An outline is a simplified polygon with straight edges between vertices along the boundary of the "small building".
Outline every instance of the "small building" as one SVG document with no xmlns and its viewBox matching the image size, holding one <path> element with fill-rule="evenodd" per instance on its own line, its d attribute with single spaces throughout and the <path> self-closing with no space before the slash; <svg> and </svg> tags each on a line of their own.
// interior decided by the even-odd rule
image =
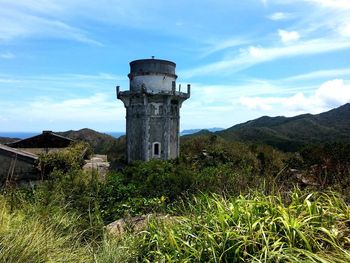
<svg viewBox="0 0 350 263">
<path fill-rule="evenodd" d="M 7 146 L 35 154 L 48 153 L 54 151 L 58 151 L 69 146 L 73 141 L 73 140 L 63 136 L 56 134 L 51 131 L 43 131 L 42 134 L 10 143 L 7 144 Z"/>
<path fill-rule="evenodd" d="M 5 183 L 7 181 L 29 181 L 36 180 L 40 179 L 40 172 L 37 166 L 38 162 L 38 156 L 35 154 L 6 146 L 0 143 L 0 185 Z"/>
</svg>

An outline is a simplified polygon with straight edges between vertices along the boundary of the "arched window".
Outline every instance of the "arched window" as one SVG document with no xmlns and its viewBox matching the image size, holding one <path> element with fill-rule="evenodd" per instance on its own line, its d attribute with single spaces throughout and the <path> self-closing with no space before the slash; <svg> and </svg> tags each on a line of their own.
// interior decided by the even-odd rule
<svg viewBox="0 0 350 263">
<path fill-rule="evenodd" d="M 154 142 L 153 145 L 152 149 L 152 153 L 153 157 L 159 158 L 160 156 L 161 148 L 161 144 L 158 142 Z"/>
</svg>

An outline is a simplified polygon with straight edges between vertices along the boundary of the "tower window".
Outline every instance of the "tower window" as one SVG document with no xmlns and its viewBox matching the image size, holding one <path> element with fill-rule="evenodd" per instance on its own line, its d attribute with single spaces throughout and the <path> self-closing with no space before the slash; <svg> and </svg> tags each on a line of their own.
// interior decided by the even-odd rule
<svg viewBox="0 0 350 263">
<path fill-rule="evenodd" d="M 158 142 L 154 142 L 153 145 L 153 156 L 156 157 L 160 157 L 160 143 Z"/>
</svg>

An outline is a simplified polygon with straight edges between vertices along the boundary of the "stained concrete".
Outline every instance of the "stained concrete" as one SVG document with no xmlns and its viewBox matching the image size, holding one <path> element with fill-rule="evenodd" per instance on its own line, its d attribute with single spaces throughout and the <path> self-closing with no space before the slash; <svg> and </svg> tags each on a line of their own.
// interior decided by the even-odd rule
<svg viewBox="0 0 350 263">
<path fill-rule="evenodd" d="M 180 109 L 183 102 L 190 97 L 190 84 L 187 88 L 187 94 L 176 89 L 176 77 L 175 70 L 176 64 L 170 61 L 154 59 L 145 59 L 130 62 L 130 74 L 128 75 L 130 80 L 130 87 L 128 91 L 121 91 L 117 87 L 117 95 L 118 99 L 122 100 L 126 109 L 126 126 L 127 148 L 127 159 L 129 163 L 135 160 L 142 160 L 147 161 L 151 159 L 172 159 L 179 156 L 179 137 L 180 115 Z M 157 148 L 160 149 L 157 155 Z"/>
<path fill-rule="evenodd" d="M 38 156 L 31 153 L 22 151 L 0 144 L 0 186 L 7 181 L 17 181 L 15 182 L 24 181 L 36 180 L 40 179 L 40 175 L 39 171 L 37 167 Z"/>
</svg>

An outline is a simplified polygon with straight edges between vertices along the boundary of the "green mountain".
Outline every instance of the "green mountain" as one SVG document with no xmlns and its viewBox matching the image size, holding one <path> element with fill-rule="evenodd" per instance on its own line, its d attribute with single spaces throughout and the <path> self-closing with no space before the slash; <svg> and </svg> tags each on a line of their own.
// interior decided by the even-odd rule
<svg viewBox="0 0 350 263">
<path fill-rule="evenodd" d="M 56 133 L 74 140 L 87 142 L 93 147 L 94 153 L 103 154 L 107 154 L 109 161 L 114 162 L 123 161 L 125 157 L 125 149 L 126 145 L 125 136 L 122 136 L 118 138 L 114 138 L 113 136 L 103 133 L 98 132 L 87 128 L 85 128 L 77 131 L 71 130 L 64 132 L 56 132 Z"/>
<path fill-rule="evenodd" d="M 89 143 L 93 149 L 95 153 L 103 154 L 120 153 L 124 153 L 125 136 L 122 136 L 117 139 L 110 135 L 85 128 L 77 131 L 72 130 L 63 132 L 58 132 L 56 133 L 77 141 L 84 141 Z"/>
<path fill-rule="evenodd" d="M 265 116 L 240 124 L 234 126 L 225 130 L 212 133 L 227 140 L 247 142 L 259 144 L 267 144 L 286 151 L 294 151 L 307 144 L 329 143 L 336 142 L 350 142 L 350 102 L 342 106 L 323 113 L 314 115 L 308 114 L 299 115 L 294 117 L 271 117 Z"/>
<path fill-rule="evenodd" d="M 85 128 L 77 131 L 71 130 L 63 132 L 56 132 L 56 133 L 74 140 L 81 141 L 85 141 L 89 143 L 93 148 L 96 153 L 103 153 L 112 145 L 117 141 L 117 139 L 107 134 L 101 133 L 93 130 L 91 129 Z"/>
</svg>

